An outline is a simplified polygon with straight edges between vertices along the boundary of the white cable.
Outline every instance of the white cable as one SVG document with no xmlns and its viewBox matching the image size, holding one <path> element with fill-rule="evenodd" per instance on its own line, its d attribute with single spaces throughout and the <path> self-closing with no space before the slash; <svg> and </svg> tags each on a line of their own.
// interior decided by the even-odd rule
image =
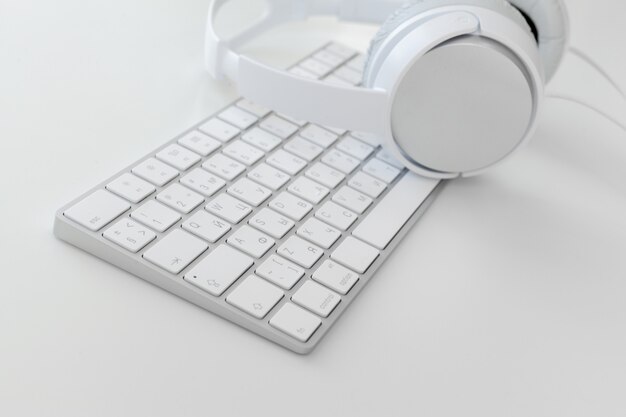
<svg viewBox="0 0 626 417">
<path fill-rule="evenodd" d="M 579 49 L 575 47 L 569 47 L 569 52 L 576 56 L 594 69 L 608 81 L 626 102 L 626 93 L 615 80 L 614 78 L 610 76 L 606 70 L 605 70 L 597 63 L 587 54 Z"/>
<path fill-rule="evenodd" d="M 577 104 L 586 108 L 593 111 L 619 127 L 626 132 L 626 125 L 615 118 L 606 113 L 599 109 L 581 100 L 571 96 L 559 95 L 548 95 L 545 97 L 549 98 L 567 101 Z"/>
</svg>

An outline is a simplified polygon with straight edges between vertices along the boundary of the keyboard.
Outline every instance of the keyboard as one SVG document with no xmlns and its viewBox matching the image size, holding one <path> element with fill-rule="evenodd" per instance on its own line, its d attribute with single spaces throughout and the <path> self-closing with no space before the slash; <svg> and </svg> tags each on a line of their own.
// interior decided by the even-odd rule
<svg viewBox="0 0 626 417">
<path fill-rule="evenodd" d="M 54 231 L 57 237 L 122 269 L 301 355 L 311 352 L 355 298 L 431 202 L 443 183 L 413 175 L 386 152 L 372 135 L 308 123 L 276 112 L 241 98 L 77 198 L 56 212 Z M 339 84 L 359 85 L 364 56 L 340 44 L 328 43 L 289 69 L 293 74 Z"/>
</svg>

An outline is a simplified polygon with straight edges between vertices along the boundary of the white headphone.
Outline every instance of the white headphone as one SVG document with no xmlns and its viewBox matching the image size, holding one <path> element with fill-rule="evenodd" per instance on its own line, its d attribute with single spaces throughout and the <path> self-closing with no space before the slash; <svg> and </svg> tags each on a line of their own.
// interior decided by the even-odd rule
<svg viewBox="0 0 626 417">
<path fill-rule="evenodd" d="M 544 85 L 555 73 L 567 47 L 568 33 L 567 14 L 561 0 L 415 0 L 409 3 L 386 0 L 267 0 L 269 10 L 257 23 L 228 41 L 222 40 L 213 28 L 218 12 L 227 0 L 214 0 L 210 9 L 206 37 L 206 58 L 209 72 L 218 79 L 226 77 L 233 81 L 242 95 L 258 103 L 295 117 L 326 125 L 373 133 L 381 137 L 384 146 L 411 170 L 424 176 L 444 179 L 478 174 L 509 156 L 532 136 L 544 93 Z M 372 42 L 364 73 L 363 87 L 345 87 L 307 79 L 271 68 L 235 52 L 236 48 L 275 25 L 315 15 L 334 15 L 343 20 L 361 22 L 380 23 L 389 16 Z"/>
</svg>

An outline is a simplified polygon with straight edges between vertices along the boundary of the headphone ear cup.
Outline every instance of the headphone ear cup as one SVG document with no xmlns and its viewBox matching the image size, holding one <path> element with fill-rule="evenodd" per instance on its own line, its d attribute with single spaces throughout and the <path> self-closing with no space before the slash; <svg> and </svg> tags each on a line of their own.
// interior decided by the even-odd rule
<svg viewBox="0 0 626 417">
<path fill-rule="evenodd" d="M 390 34 L 394 32 L 397 28 L 410 19 L 429 10 L 439 7 L 468 5 L 473 6 L 479 6 L 494 10 L 510 18 L 516 22 L 528 32 L 530 36 L 534 36 L 531 29 L 522 13 L 505 0 L 415 0 L 397 9 L 384 23 L 379 30 L 370 43 L 364 68 L 364 74 L 369 75 L 374 66 L 373 60 Z"/>
</svg>

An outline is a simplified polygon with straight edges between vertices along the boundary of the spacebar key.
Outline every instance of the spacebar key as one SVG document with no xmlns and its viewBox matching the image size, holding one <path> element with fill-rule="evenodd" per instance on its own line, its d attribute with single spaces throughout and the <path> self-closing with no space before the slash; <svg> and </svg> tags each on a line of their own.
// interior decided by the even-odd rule
<svg viewBox="0 0 626 417">
<path fill-rule="evenodd" d="M 437 185 L 439 181 L 423 178 L 409 171 L 389 192 L 382 200 L 354 230 L 353 235 L 381 250 L 385 248 L 431 193 Z"/>
</svg>

